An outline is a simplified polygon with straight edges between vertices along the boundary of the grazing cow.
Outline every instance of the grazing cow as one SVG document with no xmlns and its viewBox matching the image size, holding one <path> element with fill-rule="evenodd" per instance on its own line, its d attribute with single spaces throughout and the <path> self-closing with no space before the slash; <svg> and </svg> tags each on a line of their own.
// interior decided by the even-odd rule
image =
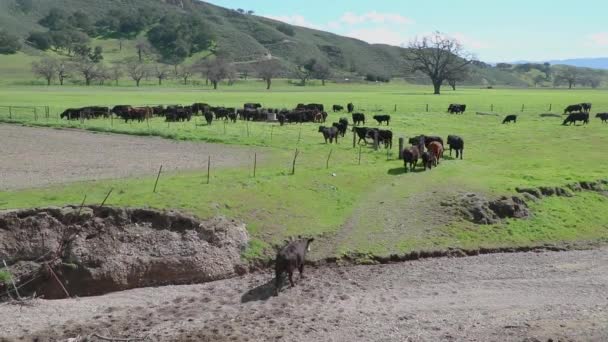
<svg viewBox="0 0 608 342">
<path fill-rule="evenodd" d="M 109 117 L 110 113 L 110 109 L 108 107 L 96 106 L 91 106 L 87 107 L 80 108 L 81 113 L 86 113 L 87 118 L 98 118 L 102 116 L 106 118 Z"/>
<path fill-rule="evenodd" d="M 425 141 L 424 136 L 420 136 L 417 145 L 413 145 L 409 148 L 405 148 L 402 153 L 404 162 L 405 172 L 408 172 L 408 163 L 410 171 L 414 171 L 415 168 L 422 153 L 424 153 L 424 149 Z"/>
<path fill-rule="evenodd" d="M 581 105 L 579 104 L 575 104 L 577 105 L 570 105 L 565 108 L 564 113 L 564 114 L 576 112 L 581 112 L 583 109 Z"/>
<path fill-rule="evenodd" d="M 463 158 L 464 142 L 462 138 L 458 136 L 454 135 L 449 135 L 447 139 L 447 144 L 449 145 L 450 151 L 450 158 L 452 155 L 453 148 L 456 152 L 456 158 L 464 159 Z"/>
<path fill-rule="evenodd" d="M 207 123 L 207 125 L 211 125 L 213 120 L 213 113 L 209 111 L 205 112 L 204 111 L 204 116 Z"/>
<path fill-rule="evenodd" d="M 439 142 L 435 141 L 433 141 L 428 145 L 428 149 L 430 153 L 434 156 L 435 160 L 435 166 L 437 166 L 441 157 L 443 154 L 443 147 Z"/>
<path fill-rule="evenodd" d="M 390 115 L 376 115 L 372 117 L 376 120 L 380 126 L 383 122 L 386 122 L 388 127 L 391 118 Z"/>
<path fill-rule="evenodd" d="M 188 106 L 168 106 L 165 114 L 166 122 L 190 121 L 192 117 L 192 107 Z"/>
<path fill-rule="evenodd" d="M 128 119 L 124 119 L 126 123 L 129 119 L 133 121 L 137 120 L 138 122 L 142 122 L 152 117 L 152 108 L 148 107 L 136 107 L 131 109 L 130 114 Z"/>
<path fill-rule="evenodd" d="M 421 158 L 425 170 L 425 172 L 427 168 L 431 171 L 432 167 L 437 165 L 437 162 L 433 153 L 428 153 L 430 152 L 426 151 L 422 153 Z"/>
<path fill-rule="evenodd" d="M 466 105 L 460 104 L 450 104 L 448 108 L 448 112 L 452 114 L 463 114 L 466 110 Z"/>
<path fill-rule="evenodd" d="M 608 123 L 608 113 L 598 113 L 597 115 L 596 113 L 596 118 L 600 118 L 601 119 L 603 123 Z"/>
<path fill-rule="evenodd" d="M 228 119 L 234 123 L 236 123 L 237 119 L 237 115 L 236 112 L 232 112 L 228 113 Z"/>
<path fill-rule="evenodd" d="M 287 273 L 291 287 L 295 286 L 293 279 L 293 274 L 296 269 L 298 269 L 300 274 L 300 279 L 303 279 L 303 274 L 305 259 L 307 252 L 310 251 L 310 245 L 314 240 L 314 238 L 308 238 L 306 239 L 299 239 L 291 242 L 278 252 L 275 261 L 275 295 L 278 295 L 282 285 L 282 277 L 283 273 Z"/>
<path fill-rule="evenodd" d="M 332 126 L 337 128 L 338 129 L 338 133 L 343 137 L 344 137 L 346 132 L 347 126 L 340 122 L 335 122 L 331 124 L 333 125 Z"/>
<path fill-rule="evenodd" d="M 344 107 L 340 105 L 333 105 L 333 108 L 332 108 L 334 112 L 340 112 L 344 110 Z"/>
<path fill-rule="evenodd" d="M 194 115 L 198 115 L 200 111 L 200 113 L 205 114 L 210 110 L 210 106 L 208 104 L 204 103 L 195 103 L 191 106 L 193 114 Z"/>
<path fill-rule="evenodd" d="M 67 118 L 69 120 L 79 120 L 81 112 L 79 108 L 69 108 L 62 112 L 62 114 L 60 116 L 61 119 Z"/>
<path fill-rule="evenodd" d="M 129 116 L 128 115 L 132 107 L 129 105 L 117 105 L 112 108 L 111 112 L 115 114 L 116 116 L 124 119 L 125 116 Z"/>
<path fill-rule="evenodd" d="M 568 115 L 568 117 L 564 120 L 563 125 L 571 125 L 573 122 L 576 126 L 577 121 L 582 121 L 584 125 L 585 124 L 588 124 L 589 120 L 589 114 L 587 113 L 573 113 Z"/>
<path fill-rule="evenodd" d="M 249 109 L 253 109 L 253 110 L 261 108 L 263 106 L 259 103 L 245 103 L 243 108 L 246 110 Z"/>
<path fill-rule="evenodd" d="M 357 125 L 361 124 L 365 125 L 365 115 L 362 113 L 353 113 L 352 116 L 353 121 L 353 125 Z"/>
<path fill-rule="evenodd" d="M 353 103 L 348 103 L 347 105 L 347 109 L 348 113 L 352 113 L 354 111 L 354 107 Z"/>
<path fill-rule="evenodd" d="M 366 139 L 368 136 L 368 132 L 370 129 L 366 127 L 359 127 L 353 126 L 353 133 L 354 131 L 357 135 L 359 139 L 357 142 L 359 144 L 361 141 L 362 139 L 367 145 L 367 141 Z"/>
<path fill-rule="evenodd" d="M 338 143 L 338 132 L 339 134 L 338 128 L 334 127 L 330 127 L 320 126 L 317 132 L 321 132 L 324 137 L 326 145 L 328 141 L 328 139 L 330 143 L 334 143 L 334 139 L 336 144 Z"/>
<path fill-rule="evenodd" d="M 510 123 L 511 122 L 516 123 L 517 121 L 517 115 L 507 115 L 503 121 L 502 124 Z"/>
<path fill-rule="evenodd" d="M 591 111 L 592 105 L 591 103 L 581 103 L 580 105 L 583 112 L 585 112 L 589 113 Z"/>
<path fill-rule="evenodd" d="M 424 138 L 425 143 L 425 147 L 429 145 L 430 143 L 435 141 L 439 142 L 443 147 L 444 143 L 442 137 L 436 136 L 419 135 L 411 138 L 407 141 L 412 145 L 417 145 L 421 138 Z"/>
<path fill-rule="evenodd" d="M 281 127 L 282 126 L 283 126 L 286 120 L 286 118 L 285 114 L 281 113 L 277 115 L 277 119 L 279 122 Z"/>
<path fill-rule="evenodd" d="M 343 137 L 344 137 L 346 132 L 348 128 L 348 119 L 344 117 L 343 117 L 339 119 L 339 122 L 338 122 L 341 128 L 340 132 L 342 136 Z"/>
</svg>

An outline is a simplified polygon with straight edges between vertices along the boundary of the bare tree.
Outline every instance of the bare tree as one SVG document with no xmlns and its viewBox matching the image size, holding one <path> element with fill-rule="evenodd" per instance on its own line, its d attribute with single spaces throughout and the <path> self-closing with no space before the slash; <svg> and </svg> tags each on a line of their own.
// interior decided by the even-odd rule
<svg viewBox="0 0 608 342">
<path fill-rule="evenodd" d="M 266 82 L 266 89 L 269 90 L 271 86 L 272 80 L 274 77 L 278 75 L 280 65 L 276 60 L 270 59 L 271 60 L 260 61 L 256 66 L 256 70 L 259 77 Z"/>
<path fill-rule="evenodd" d="M 37 77 L 41 77 L 47 80 L 47 85 L 51 85 L 51 81 L 55 78 L 58 68 L 58 63 L 56 59 L 48 57 L 44 57 L 39 61 L 34 61 L 32 64 L 32 71 Z"/>
<path fill-rule="evenodd" d="M 131 61 L 127 62 L 126 67 L 126 71 L 129 76 L 136 82 L 136 86 L 139 87 L 141 80 L 145 78 L 149 74 L 148 67 L 146 64 L 136 59 Z"/>
<path fill-rule="evenodd" d="M 98 63 L 96 72 L 95 79 L 98 80 L 100 85 L 104 85 L 106 80 L 108 80 L 112 78 L 111 70 L 104 64 L 100 63 Z"/>
<path fill-rule="evenodd" d="M 71 75 L 72 69 L 70 64 L 69 64 L 65 61 L 62 60 L 58 62 L 57 73 L 58 79 L 60 83 L 60 85 L 63 85 L 65 79 L 71 77 Z"/>
<path fill-rule="evenodd" d="M 221 57 L 216 57 L 216 59 L 210 62 L 209 67 L 209 80 L 212 82 L 214 89 L 217 89 L 219 83 L 229 75 L 230 71 L 231 65 L 225 58 Z"/>
<path fill-rule="evenodd" d="M 314 66 L 316 63 L 316 59 L 310 59 L 305 61 L 298 61 L 294 70 L 294 76 L 300 80 L 300 85 L 305 86 L 307 80 L 311 78 L 313 74 Z"/>
<path fill-rule="evenodd" d="M 321 62 L 317 61 L 314 65 L 312 71 L 313 77 L 322 81 L 322 85 L 325 86 L 325 81 L 329 78 L 331 77 L 331 69 L 328 64 Z"/>
<path fill-rule="evenodd" d="M 473 60 L 464 51 L 462 45 L 455 39 L 447 37 L 439 32 L 435 32 L 434 34 L 412 41 L 405 55 L 405 59 L 411 64 L 411 70 L 414 72 L 419 71 L 425 74 L 431 79 L 434 89 L 434 94 L 440 94 L 441 87 L 444 81 L 451 75 L 466 67 Z"/>
<path fill-rule="evenodd" d="M 115 65 L 114 63 L 110 69 L 110 79 L 114 81 L 115 81 L 115 84 L 117 87 L 119 79 L 124 75 L 124 72 L 122 67 L 120 64 L 116 63 Z"/>
<path fill-rule="evenodd" d="M 463 82 L 469 78 L 471 72 L 469 66 L 464 66 L 466 67 L 459 69 L 451 71 L 453 72 L 448 73 L 446 79 L 449 85 L 452 87 L 453 91 L 457 90 L 456 89 L 456 84 L 459 82 Z"/>
<path fill-rule="evenodd" d="M 195 69 L 201 74 L 201 77 L 205 79 L 205 84 L 208 85 L 209 83 L 209 76 L 211 68 L 211 64 L 212 64 L 211 60 L 210 60 L 206 58 L 202 58 L 194 65 Z"/>
<path fill-rule="evenodd" d="M 97 64 L 93 62 L 87 58 L 82 58 L 75 61 L 73 65 L 74 65 L 74 69 L 82 75 L 84 79 L 86 86 L 89 86 L 92 80 L 96 78 L 98 70 L 97 68 Z"/>
<path fill-rule="evenodd" d="M 145 38 L 141 38 L 136 41 L 135 49 L 136 47 L 139 62 L 143 62 L 143 58 L 151 53 L 153 49 L 151 45 L 147 39 Z"/>
<path fill-rule="evenodd" d="M 158 86 L 162 85 L 162 81 L 168 78 L 170 74 L 170 72 L 168 68 L 165 64 L 156 64 L 154 68 L 154 74 L 155 76 L 158 80 Z"/>
<path fill-rule="evenodd" d="M 178 77 L 182 79 L 184 83 L 184 85 L 187 85 L 188 81 L 189 78 L 193 76 L 195 69 L 193 66 L 183 64 L 181 65 L 176 65 L 174 70 L 176 77 Z"/>
</svg>

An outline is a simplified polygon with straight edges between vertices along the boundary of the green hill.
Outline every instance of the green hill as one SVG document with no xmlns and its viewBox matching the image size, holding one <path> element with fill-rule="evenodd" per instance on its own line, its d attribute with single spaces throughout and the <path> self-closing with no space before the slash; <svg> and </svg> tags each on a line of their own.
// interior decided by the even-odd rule
<svg viewBox="0 0 608 342">
<path fill-rule="evenodd" d="M 370 74 L 394 77 L 404 77 L 410 83 L 428 83 L 428 79 L 423 75 L 408 73 L 403 54 L 405 49 L 394 46 L 367 43 L 359 40 L 321 31 L 289 25 L 267 18 L 248 14 L 198 1 L 187 0 L 0 0 L 0 28 L 25 40 L 31 31 L 48 31 L 38 23 L 53 8 L 58 8 L 70 13 L 81 11 L 85 13 L 95 22 L 103 17 L 111 10 L 136 13 L 143 7 L 160 17 L 168 13 L 185 14 L 198 13 L 214 36 L 214 51 L 220 51 L 231 58 L 240 71 L 247 71 L 252 63 L 270 55 L 281 62 L 284 77 L 288 75 L 298 61 L 314 58 L 329 65 L 335 78 L 364 76 Z M 524 87 L 531 86 L 552 86 L 550 81 L 535 82 L 536 71 L 521 71 L 515 67 L 511 69 L 497 68 L 480 62 L 472 67 L 470 78 L 464 84 L 475 85 Z M 23 44 L 22 51 L 15 56 L 0 55 L 0 72 L 13 82 L 30 82 L 33 78 L 30 69 L 31 62 L 47 52 L 40 51 L 27 44 Z M 106 63 L 136 55 L 134 36 L 122 42 L 122 49 L 118 40 L 107 35 L 94 38 L 91 45 L 103 46 Z M 210 53 L 206 50 L 188 58 L 189 63 Z M 603 81 L 608 81 L 605 71 L 597 71 Z M 138 36 L 143 36 L 150 27 L 146 27 Z"/>
</svg>

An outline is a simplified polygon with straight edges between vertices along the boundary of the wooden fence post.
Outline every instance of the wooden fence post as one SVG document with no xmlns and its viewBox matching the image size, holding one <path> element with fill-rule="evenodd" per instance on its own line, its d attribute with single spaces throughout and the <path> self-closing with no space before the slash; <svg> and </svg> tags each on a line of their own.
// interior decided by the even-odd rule
<svg viewBox="0 0 608 342">
<path fill-rule="evenodd" d="M 552 109 L 552 104 L 550 104 L 549 107 L 549 113 Z"/>
<path fill-rule="evenodd" d="M 397 104 L 395 104 L 394 107 L 394 112 L 398 111 L 397 110 Z"/>
<path fill-rule="evenodd" d="M 361 155 L 362 149 L 360 144 L 359 148 L 358 161 L 358 165 L 361 165 Z"/>
<path fill-rule="evenodd" d="M 353 131 L 353 148 L 357 147 L 356 146 L 356 133 L 357 132 Z"/>
<path fill-rule="evenodd" d="M 210 182 L 210 170 L 211 160 L 211 156 L 208 156 L 208 160 L 207 175 L 207 184 L 211 183 Z"/>
<path fill-rule="evenodd" d="M 153 193 L 156 193 L 157 186 L 162 170 L 162 164 L 161 164 L 156 180 L 153 191 Z"/>
<path fill-rule="evenodd" d="M 332 153 L 333 149 L 330 149 L 330 151 L 327 158 L 326 163 L 326 169 L 329 169 L 329 163 Z"/>
<path fill-rule="evenodd" d="M 12 106 L 9 106 L 9 119 L 12 119 Z"/>
<path fill-rule="evenodd" d="M 491 109 L 490 107 L 491 110 L 489 111 L 493 112 L 494 110 L 494 106 L 495 105 L 491 104 Z"/>
<path fill-rule="evenodd" d="M 525 106 L 526 105 L 522 104 L 521 112 L 524 112 Z"/>
<path fill-rule="evenodd" d="M 256 176 L 257 160 L 257 153 L 258 152 L 254 153 L 254 159 L 253 174 L 253 178 L 257 177 Z"/>
<path fill-rule="evenodd" d="M 426 104 L 426 112 L 429 112 L 429 104 Z"/>
<path fill-rule="evenodd" d="M 402 137 L 400 137 L 399 140 L 399 149 L 398 156 L 399 154 L 399 159 L 402 159 L 403 157 L 404 142 L 404 138 Z"/>
<path fill-rule="evenodd" d="M 294 157 L 292 165 L 292 170 L 291 174 L 294 175 L 295 175 L 295 170 L 296 160 L 299 154 L 299 150 L 297 148 L 294 155 Z"/>
</svg>

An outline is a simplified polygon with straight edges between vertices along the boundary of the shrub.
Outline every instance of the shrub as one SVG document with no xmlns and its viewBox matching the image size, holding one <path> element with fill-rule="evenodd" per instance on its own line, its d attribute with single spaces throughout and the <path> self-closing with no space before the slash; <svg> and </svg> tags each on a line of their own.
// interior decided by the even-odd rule
<svg viewBox="0 0 608 342">
<path fill-rule="evenodd" d="M 286 35 L 291 36 L 293 37 L 295 34 L 294 28 L 290 25 L 283 23 L 281 23 L 275 28 L 279 31 Z"/>
<path fill-rule="evenodd" d="M 12 35 L 5 31 L 0 30 L 0 54 L 13 54 L 17 52 L 21 48 L 21 44 L 17 36 Z"/>
</svg>

